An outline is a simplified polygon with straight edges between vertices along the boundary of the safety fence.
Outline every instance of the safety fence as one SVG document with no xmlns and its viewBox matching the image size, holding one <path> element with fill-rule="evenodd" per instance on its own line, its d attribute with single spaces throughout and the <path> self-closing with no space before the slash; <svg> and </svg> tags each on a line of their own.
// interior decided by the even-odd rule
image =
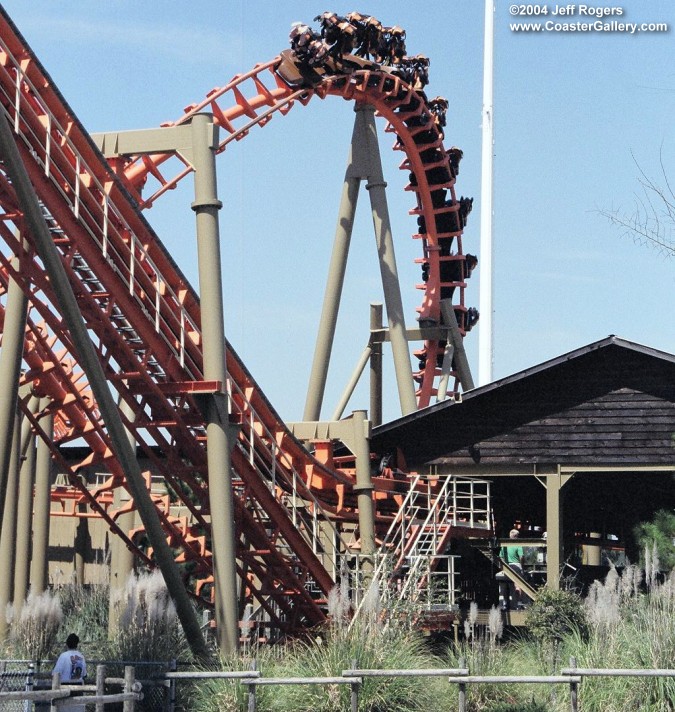
<svg viewBox="0 0 675 712">
<path fill-rule="evenodd" d="M 201 681 L 219 679 L 246 687 L 248 712 L 257 712 L 257 690 L 264 686 L 300 685 L 325 687 L 327 695 L 334 686 L 348 686 L 350 690 L 350 712 L 357 712 L 364 680 L 371 678 L 445 677 L 451 689 L 456 687 L 455 698 L 457 712 L 467 712 L 470 686 L 475 685 L 503 685 L 524 684 L 560 685 L 569 689 L 569 709 L 573 712 L 583 711 L 579 693 L 583 678 L 675 678 L 675 669 L 598 669 L 577 667 L 575 659 L 570 659 L 570 666 L 562 669 L 558 675 L 472 675 L 462 659 L 457 668 L 398 669 L 359 669 L 356 661 L 352 661 L 352 667 L 335 676 L 307 677 L 263 677 L 254 660 L 250 670 L 234 671 L 187 671 L 169 670 L 146 680 L 137 679 L 135 666 L 129 665 L 124 666 L 124 677 L 106 677 L 108 670 L 105 665 L 96 665 L 96 684 L 72 686 L 61 685 L 56 676 L 51 679 L 51 688 L 40 684 L 45 680 L 44 676 L 36 676 L 32 670 L 7 670 L 5 665 L 0 665 L 0 710 L 25 711 L 33 705 L 35 710 L 58 710 L 61 705 L 76 702 L 99 712 L 105 712 L 106 705 L 122 705 L 123 712 L 133 712 L 140 709 L 161 712 L 175 712 L 182 708 L 178 700 L 178 683 L 195 684 Z M 144 699 L 144 692 L 153 688 L 167 691 L 162 697 Z M 452 696 L 443 699 L 443 709 L 453 709 Z M 25 687 L 8 691 L 7 679 Z"/>
<path fill-rule="evenodd" d="M 472 675 L 462 659 L 457 668 L 396 670 L 392 669 L 359 669 L 354 660 L 351 669 L 343 670 L 339 676 L 313 677 L 263 677 L 253 661 L 251 671 L 200 671 L 182 672 L 178 671 L 166 673 L 165 678 L 169 681 L 172 692 L 168 712 L 175 712 L 176 684 L 181 681 L 192 682 L 209 679 L 227 680 L 246 687 L 248 695 L 247 712 L 257 712 L 257 691 L 259 687 L 289 685 L 340 686 L 350 686 L 350 712 L 358 712 L 360 691 L 365 678 L 438 677 L 445 677 L 450 685 L 457 688 L 457 708 L 459 712 L 467 712 L 467 693 L 471 685 L 541 684 L 568 686 L 571 712 L 580 712 L 579 688 L 584 677 L 596 677 L 675 678 L 675 669 L 598 669 L 577 667 L 576 662 L 572 657 L 569 667 L 562 669 L 558 675 Z M 451 709 L 445 705 L 443 709 Z"/>
<path fill-rule="evenodd" d="M 52 674 L 50 687 L 40 684 L 44 679 L 35 675 L 34 670 L 29 669 L 20 675 L 25 680 L 24 689 L 7 690 L 4 685 L 0 695 L 0 709 L 5 710 L 14 709 L 25 710 L 34 705 L 34 710 L 58 710 L 61 706 L 76 703 L 82 705 L 95 705 L 96 712 L 103 712 L 107 705 L 123 703 L 123 712 L 134 712 L 137 703 L 143 699 L 142 682 L 136 679 L 134 666 L 124 666 L 124 677 L 106 677 L 106 666 L 97 664 L 95 684 L 74 684 L 62 683 L 58 673 Z M 5 672 L 0 673 L 3 681 L 9 676 L 16 677 L 16 671 Z M 121 688 L 121 692 L 111 692 L 110 688 Z"/>
</svg>

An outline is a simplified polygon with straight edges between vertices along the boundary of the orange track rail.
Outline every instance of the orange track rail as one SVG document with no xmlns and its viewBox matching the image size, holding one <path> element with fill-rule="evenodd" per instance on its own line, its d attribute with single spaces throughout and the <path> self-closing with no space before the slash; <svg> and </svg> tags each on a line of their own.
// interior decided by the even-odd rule
<svg viewBox="0 0 675 712">
<path fill-rule="evenodd" d="M 111 387 L 136 415 L 125 422 L 143 452 L 190 515 L 191 525 L 173 515 L 169 497 L 154 497 L 168 539 L 195 580 L 208 583 L 211 570 L 204 422 L 199 398 L 226 387 L 231 412 L 242 427 L 233 455 L 240 572 L 250 593 L 284 632 L 318 623 L 325 617 L 318 603 L 333 585 L 336 570 L 328 571 L 309 537 L 311 522 L 294 519 L 286 505 L 288 492 L 297 491 L 308 504 L 306 512 L 336 519 L 354 519 L 353 473 L 319 462 L 291 436 L 232 348 L 227 351 L 228 384 L 203 381 L 199 299 L 139 210 L 149 205 L 190 171 L 186 165 L 169 181 L 159 171 L 167 156 L 144 157 L 126 165 L 122 179 L 110 168 L 4 11 L 0 15 L 0 104 L 15 133 L 18 146 Z M 150 554 L 118 527 L 110 493 L 125 482 L 61 318 L 48 278 L 31 245 L 24 252 L 13 230 L 23 222 L 10 181 L 0 171 L 0 235 L 9 250 L 0 256 L 0 288 L 6 290 L 10 276 L 20 284 L 30 301 L 23 381 L 32 382 L 36 394 L 49 396 L 56 421 L 53 453 L 84 501 L 146 559 Z M 401 168 L 412 171 L 417 205 L 412 209 L 427 224 L 419 236 L 430 272 L 419 317 L 438 321 L 441 290 L 449 288 L 440 281 L 439 235 L 435 227 L 440 210 L 432 205 L 433 186 L 427 179 L 431 149 L 441 150 L 443 144 L 422 97 L 397 78 L 373 65 L 345 77 L 325 75 L 315 87 L 293 88 L 280 76 L 278 58 L 212 92 L 200 105 L 190 107 L 177 123 L 186 121 L 197 111 L 209 109 L 227 134 L 220 148 L 297 103 L 305 104 L 314 96 L 336 95 L 373 104 L 399 138 L 396 146 L 407 154 Z M 418 376 L 420 405 L 426 405 L 433 394 L 440 344 L 430 341 L 425 344 L 426 367 Z M 379 517 L 396 508 L 403 482 L 377 479 Z M 76 466 L 63 460 L 58 445 L 82 438 L 92 452 Z M 78 475 L 92 465 L 111 474 L 105 485 L 91 490 Z M 143 202 L 139 191 L 152 177 L 160 186 Z M 461 229 L 453 235 L 456 260 L 461 256 Z M 31 417 L 36 432 L 44 437 L 39 413 Z M 442 184 L 455 202 L 453 176 Z M 244 98 L 244 83 L 254 86 L 253 97 Z M 9 258 L 20 254 L 20 268 L 14 271 Z M 462 326 L 463 296 L 456 307 Z M 273 88 L 267 88 L 262 75 L 272 76 Z M 463 294 L 462 280 L 449 286 Z M 230 97 L 231 107 L 220 108 Z M 439 162 L 447 168 L 447 155 Z"/>
</svg>

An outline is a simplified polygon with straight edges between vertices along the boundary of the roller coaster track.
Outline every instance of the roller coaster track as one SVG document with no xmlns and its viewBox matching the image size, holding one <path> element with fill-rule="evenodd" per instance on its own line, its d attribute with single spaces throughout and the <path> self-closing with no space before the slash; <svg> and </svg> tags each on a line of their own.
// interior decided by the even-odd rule
<svg viewBox="0 0 675 712">
<path fill-rule="evenodd" d="M 388 68 L 352 56 L 342 63 L 342 69 L 349 68 L 349 73 L 331 74 L 324 69 L 298 71 L 290 51 L 286 51 L 272 61 L 255 66 L 250 72 L 235 76 L 226 86 L 214 88 L 201 102 L 188 106 L 180 119 L 162 126 L 175 126 L 188 122 L 197 113 L 209 111 L 225 134 L 216 151 L 221 154 L 231 142 L 243 139 L 253 127 L 266 125 L 277 112 L 285 116 L 297 102 L 304 106 L 314 97 L 340 96 L 344 99 L 375 106 L 378 115 L 387 119 L 386 132 L 396 134 L 394 149 L 406 154 L 399 168 L 410 172 L 410 181 L 406 189 L 416 195 L 416 204 L 409 213 L 418 217 L 419 230 L 413 237 L 422 241 L 422 257 L 416 260 L 423 265 L 424 282 L 416 286 L 424 291 L 424 298 L 418 310 L 420 322 L 441 323 L 440 300 L 458 295 L 453 304 L 462 336 L 471 328 L 466 319 L 464 292 L 468 275 L 462 245 L 463 220 L 461 202 L 457 200 L 454 189 L 457 169 L 443 146 L 443 135 L 436 122 L 423 93 L 416 91 Z M 131 157 L 124 166 L 124 176 L 128 187 L 143 209 L 148 207 L 193 171 L 190 163 L 179 154 L 162 154 Z M 421 371 L 413 375 L 420 384 L 417 395 L 419 408 L 429 405 L 439 376 L 444 344 L 437 339 L 427 341 L 419 352 Z M 168 178 L 159 169 L 172 156 L 179 162 L 179 169 Z M 141 192 L 149 179 L 154 179 L 156 185 L 148 197 L 143 198 Z M 275 85 L 269 88 L 262 80 L 268 76 Z M 458 390 L 457 376 L 454 391 Z"/>
<path fill-rule="evenodd" d="M 323 621 L 321 603 L 337 578 L 341 522 L 355 522 L 354 472 L 334 465 L 329 447 L 321 462 L 291 435 L 229 344 L 227 352 L 227 384 L 203 380 L 199 299 L 141 213 L 192 170 L 186 162 L 167 180 L 159 169 L 168 159 L 182 161 L 176 154 L 136 157 L 112 166 L 104 158 L 4 11 L 0 12 L 0 105 L 14 133 L 17 146 L 111 388 L 134 415 L 122 417 L 138 448 L 171 494 L 152 496 L 168 540 L 202 598 L 208 599 L 212 565 L 203 398 L 224 390 L 240 433 L 232 455 L 238 548 L 236 564 L 249 596 L 283 632 Z M 349 74 L 313 73 L 309 84 L 286 53 L 210 93 L 202 103 L 189 107 L 175 124 L 187 122 L 197 112 L 209 110 L 226 134 L 218 150 L 297 104 L 332 95 L 373 105 L 397 138 L 395 148 L 405 153 L 401 168 L 411 173 L 409 189 L 417 198 L 411 213 L 417 216 L 426 278 L 419 320 L 440 323 L 440 300 L 458 295 L 453 308 L 464 333 L 464 256 L 462 250 L 460 208 L 454 193 L 454 171 L 424 97 L 392 73 L 372 63 L 355 63 Z M 22 380 L 38 396 L 51 399 L 48 408 L 33 414 L 24 400 L 22 410 L 45 441 L 81 499 L 142 558 L 152 558 L 141 538 L 119 528 L 112 493 L 126 484 L 59 309 L 52 286 L 23 222 L 14 189 L 3 167 L 0 173 L 0 235 L 8 250 L 0 255 L 0 292 L 5 293 L 13 279 L 29 299 Z M 393 517 L 408 482 L 390 472 L 374 479 L 378 522 L 386 525 Z M 444 343 L 430 338 L 420 352 L 419 407 L 431 402 Z M 66 461 L 59 446 L 83 440 L 91 453 L 79 463 Z M 85 481 L 91 467 L 110 474 L 104 483 L 93 487 Z M 56 416 L 53 440 L 40 426 L 47 411 Z"/>
</svg>

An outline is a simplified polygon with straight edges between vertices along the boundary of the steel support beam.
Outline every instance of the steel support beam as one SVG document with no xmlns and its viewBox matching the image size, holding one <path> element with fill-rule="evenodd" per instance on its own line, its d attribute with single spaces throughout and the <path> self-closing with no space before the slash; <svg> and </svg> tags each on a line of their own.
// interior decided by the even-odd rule
<svg viewBox="0 0 675 712">
<path fill-rule="evenodd" d="M 4 115 L 0 119 L 0 158 L 4 163 L 17 195 L 18 201 L 38 253 L 50 278 L 65 324 L 70 332 L 81 366 L 88 379 L 110 438 L 112 449 L 125 474 L 159 567 L 172 597 L 187 640 L 195 656 L 201 659 L 208 658 L 209 654 L 198 620 L 163 530 L 159 517 L 146 486 L 139 463 L 126 437 L 126 431 L 96 352 L 88 333 L 71 286 L 42 214 L 37 196 L 34 191 L 14 139 L 11 129 Z"/>
<path fill-rule="evenodd" d="M 35 477 L 36 457 L 35 436 L 31 433 L 25 455 L 20 465 L 18 494 L 17 517 L 15 537 L 15 553 L 13 598 L 15 615 L 19 614 L 28 593 L 32 525 L 33 489 Z M 30 424 L 29 420 L 24 420 L 24 427 L 27 426 L 30 432 Z"/>
<path fill-rule="evenodd" d="M 380 155 L 373 106 L 357 103 L 349 157 L 344 183 L 334 243 L 303 418 L 306 421 L 319 421 L 322 405 L 344 279 L 360 184 L 362 180 L 367 180 L 366 188 L 369 192 L 371 208 L 389 327 L 399 398 L 402 414 L 413 412 L 417 407 L 411 368 L 403 309 L 397 270 Z"/>
<path fill-rule="evenodd" d="M 342 416 L 363 372 L 371 357 L 372 350 L 370 345 L 365 348 L 343 393 L 331 417 L 331 421 L 338 421 Z"/>
<path fill-rule="evenodd" d="M 5 611 L 10 602 L 13 591 L 13 583 L 16 523 L 17 509 L 17 495 L 20 461 L 20 431 L 19 420 L 15 413 L 14 424 L 10 446 L 10 458 L 6 488 L 7 495 L 4 502 L 3 511 L 3 517 L 0 535 L 0 570 L 3 574 L 0 578 L 0 611 Z M 0 640 L 5 640 L 8 632 L 8 624 L 5 615 L 0 615 Z"/>
<path fill-rule="evenodd" d="M 0 527 L 1 527 L 7 483 L 18 397 L 18 387 L 23 353 L 28 301 L 23 291 L 14 279 L 10 278 L 9 282 L 4 323 L 2 333 L 2 347 L 0 351 Z M 13 257 L 12 266 L 18 270 L 20 266 L 19 257 Z"/>
<path fill-rule="evenodd" d="M 198 113 L 191 121 L 193 161 L 195 172 L 195 198 L 192 207 L 196 214 L 204 379 L 227 383 L 226 355 L 218 211 L 223 207 L 217 196 L 215 153 L 218 143 L 218 129 L 213 123 L 213 116 Z M 231 654 L 237 650 L 239 641 L 234 504 L 232 485 L 231 450 L 234 444 L 234 433 L 229 421 L 229 407 L 226 393 L 215 393 L 207 401 L 207 458 L 214 566 L 217 635 L 221 654 Z"/>
<path fill-rule="evenodd" d="M 453 356 L 456 370 L 464 392 L 474 388 L 474 382 L 472 376 L 470 367 L 457 321 L 453 305 L 451 299 L 443 299 L 440 303 L 442 317 L 444 325 L 448 327 L 448 343 L 452 343 L 454 350 Z"/>
<path fill-rule="evenodd" d="M 42 593 L 47 589 L 48 581 L 48 565 L 47 555 L 49 539 L 50 521 L 50 501 L 51 479 L 51 451 L 42 438 L 37 438 L 35 489 L 33 523 L 33 543 L 31 564 L 30 583 L 31 590 L 38 594 Z M 40 420 L 41 427 L 49 439 L 53 439 L 53 426 L 54 422 L 53 413 L 49 410 L 50 399 L 45 397 L 40 400 L 39 409 L 44 414 Z"/>
<path fill-rule="evenodd" d="M 366 188 L 369 192 L 373 222 L 375 233 L 395 371 L 402 416 L 414 412 L 417 408 L 402 300 L 395 256 L 394 246 L 385 188 L 387 184 L 384 180 L 374 117 L 375 109 L 370 105 L 358 104 L 355 108 L 359 128 L 358 135 L 359 141 L 358 148 L 368 159 L 370 163 Z"/>
<path fill-rule="evenodd" d="M 335 333 L 356 209 L 360 184 L 360 176 L 352 174 L 361 172 L 355 168 L 360 158 L 354 151 L 354 135 L 353 135 L 348 166 L 345 176 L 332 252 L 314 353 L 303 417 L 304 421 L 318 421 L 320 417 Z"/>
<path fill-rule="evenodd" d="M 378 426 L 382 424 L 382 348 L 381 342 L 375 342 L 371 337 L 370 374 L 370 420 L 373 426 Z M 374 331 L 382 329 L 383 325 L 383 307 L 381 303 L 372 303 L 370 306 L 370 324 L 371 336 Z"/>
<path fill-rule="evenodd" d="M 376 549 L 375 540 L 374 511 L 372 494 L 374 489 L 371 476 L 370 465 L 370 451 L 369 442 L 370 424 L 366 419 L 366 410 L 355 410 L 352 415 L 353 434 L 351 448 L 356 460 L 356 484 L 354 489 L 357 494 L 360 545 L 361 549 L 361 569 L 363 578 L 362 582 L 364 591 L 367 591 L 372 581 L 374 570 L 374 556 Z"/>
</svg>

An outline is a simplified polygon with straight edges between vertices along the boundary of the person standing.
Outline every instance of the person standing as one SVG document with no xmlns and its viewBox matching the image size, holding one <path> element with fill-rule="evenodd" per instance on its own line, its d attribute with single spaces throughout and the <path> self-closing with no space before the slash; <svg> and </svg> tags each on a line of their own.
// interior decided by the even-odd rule
<svg viewBox="0 0 675 712">
<path fill-rule="evenodd" d="M 66 640 L 66 645 L 67 649 L 58 658 L 52 672 L 60 675 L 61 683 L 69 685 L 82 685 L 87 674 L 86 661 L 83 654 L 78 649 L 80 639 L 75 633 L 71 633 Z M 84 704 L 66 704 L 59 707 L 62 712 L 84 712 L 85 708 Z"/>
<path fill-rule="evenodd" d="M 506 564 L 506 565 L 521 577 L 523 576 L 524 549 L 519 543 L 505 545 L 500 553 L 500 557 Z M 512 602 L 515 608 L 519 608 L 523 605 L 522 592 L 519 586 L 510 580 L 507 581 L 508 587 L 508 594 L 505 601 L 507 606 Z M 509 533 L 509 539 L 517 539 L 519 536 L 519 531 L 514 528 Z"/>
</svg>

